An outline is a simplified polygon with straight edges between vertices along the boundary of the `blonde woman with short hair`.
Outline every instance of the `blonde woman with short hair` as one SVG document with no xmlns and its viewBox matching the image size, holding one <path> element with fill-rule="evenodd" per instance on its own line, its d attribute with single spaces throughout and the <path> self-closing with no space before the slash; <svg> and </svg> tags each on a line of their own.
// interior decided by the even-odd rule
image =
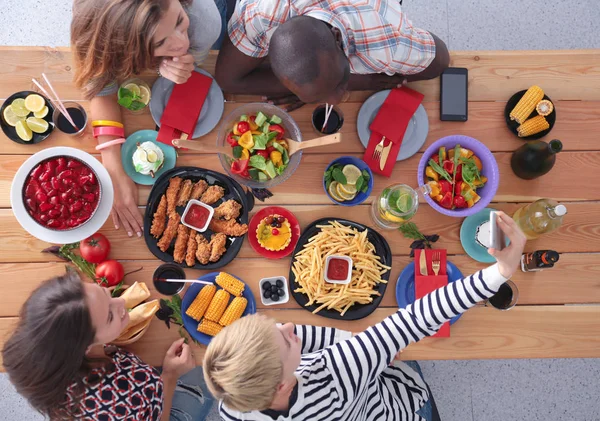
<svg viewBox="0 0 600 421">
<path fill-rule="evenodd" d="M 445 322 L 495 294 L 503 283 L 517 270 L 526 240 L 523 234 L 512 219 L 503 213 L 499 213 L 498 225 L 511 241 L 510 246 L 500 251 L 488 249 L 498 262 L 494 265 L 433 292 L 355 336 L 340 330 L 312 326 L 276 325 L 274 321 L 260 315 L 247 316 L 224 328 L 211 342 L 205 354 L 203 368 L 205 381 L 213 396 L 220 400 L 219 410 L 222 418 L 228 421 L 265 421 L 269 420 L 320 421 L 336 420 L 349 421 L 432 420 L 431 396 L 426 384 L 418 373 L 406 364 L 393 362 L 397 353 L 410 344 L 435 333 Z"/>
</svg>

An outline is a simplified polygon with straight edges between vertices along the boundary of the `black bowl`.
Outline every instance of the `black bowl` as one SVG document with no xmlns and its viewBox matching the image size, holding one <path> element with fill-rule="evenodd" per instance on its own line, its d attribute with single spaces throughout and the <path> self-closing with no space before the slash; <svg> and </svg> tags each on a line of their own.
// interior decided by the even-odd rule
<svg viewBox="0 0 600 421">
<path fill-rule="evenodd" d="M 521 98 L 523 97 L 527 90 L 523 90 L 514 94 L 508 101 L 505 108 L 504 113 L 505 120 L 510 131 L 517 136 L 518 136 L 517 128 L 521 125 L 515 121 L 510 119 L 510 114 Z M 545 117 L 550 127 L 542 132 L 532 135 L 524 137 L 518 137 L 523 140 L 537 140 L 547 135 L 552 129 L 556 120 L 556 105 L 546 94 L 542 99 L 551 101 L 554 106 L 553 110 L 549 115 Z M 529 119 L 538 115 L 537 111 L 534 109 L 528 118 Z"/>
<path fill-rule="evenodd" d="M 26 145 L 39 143 L 46 139 L 52 132 L 54 130 L 55 126 L 52 120 L 52 116 L 54 112 L 54 108 L 50 101 L 43 95 L 33 91 L 23 91 L 15 93 L 6 99 L 0 108 L 0 126 L 7 137 L 13 141 L 20 144 Z M 43 119 L 49 123 L 49 126 L 46 132 L 40 134 L 34 133 L 31 141 L 28 142 L 23 140 L 17 135 L 15 127 L 8 124 L 4 119 L 4 110 L 16 99 L 21 98 L 25 99 L 29 94 L 36 94 L 43 97 L 48 108 L 48 114 Z"/>
<path fill-rule="evenodd" d="M 166 263 L 159 266 L 155 271 L 153 275 L 153 283 L 157 291 L 164 295 L 171 296 L 177 294 L 183 290 L 185 283 L 166 282 L 161 279 L 185 279 L 186 277 L 184 270 L 176 264 L 170 263 Z"/>
</svg>

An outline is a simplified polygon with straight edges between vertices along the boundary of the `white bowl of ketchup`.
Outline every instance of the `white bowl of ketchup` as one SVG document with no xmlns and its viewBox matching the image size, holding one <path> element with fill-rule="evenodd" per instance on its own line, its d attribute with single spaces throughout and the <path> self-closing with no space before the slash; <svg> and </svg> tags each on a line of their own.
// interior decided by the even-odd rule
<svg viewBox="0 0 600 421">
<path fill-rule="evenodd" d="M 214 208 L 199 201 L 194 199 L 189 200 L 182 216 L 181 221 L 184 225 L 199 232 L 203 232 L 208 228 L 209 224 L 213 217 L 214 213 Z"/>
<path fill-rule="evenodd" d="M 331 255 L 326 258 L 326 261 L 324 277 L 326 282 L 337 284 L 346 284 L 350 283 L 352 276 L 352 269 L 353 261 L 349 256 L 335 255 Z"/>
</svg>

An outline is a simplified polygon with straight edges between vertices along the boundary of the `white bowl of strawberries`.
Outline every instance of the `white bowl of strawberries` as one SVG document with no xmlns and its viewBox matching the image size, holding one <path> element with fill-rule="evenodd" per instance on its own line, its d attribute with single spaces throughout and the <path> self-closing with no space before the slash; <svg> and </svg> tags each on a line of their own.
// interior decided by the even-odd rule
<svg viewBox="0 0 600 421">
<path fill-rule="evenodd" d="M 113 187 L 109 174 L 99 161 L 91 155 L 74 148 L 56 147 L 43 150 L 30 157 L 18 170 L 13 180 L 11 188 L 11 206 L 16 217 L 21 226 L 32 235 L 44 241 L 63 244 L 80 241 L 98 231 L 109 217 L 113 201 Z"/>
</svg>

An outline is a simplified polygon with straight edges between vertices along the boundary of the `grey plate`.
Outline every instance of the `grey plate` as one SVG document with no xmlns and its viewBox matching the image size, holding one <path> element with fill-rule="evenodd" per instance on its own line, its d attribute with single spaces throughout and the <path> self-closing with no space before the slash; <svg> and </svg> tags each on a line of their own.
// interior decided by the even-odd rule
<svg viewBox="0 0 600 421">
<path fill-rule="evenodd" d="M 196 71 L 213 79 L 209 92 L 203 106 L 194 131 L 192 138 L 197 138 L 206 134 L 215 128 L 222 116 L 224 111 L 224 97 L 222 91 L 213 77 L 208 72 L 196 67 Z M 159 77 L 152 87 L 152 91 L 151 100 L 149 106 L 152 117 L 158 127 L 160 127 L 160 120 L 170 97 L 174 84 L 173 82 L 162 77 Z"/>
<path fill-rule="evenodd" d="M 428 116 L 422 104 L 420 104 L 415 113 L 411 118 L 405 132 L 400 150 L 397 157 L 397 161 L 405 160 L 416 154 L 426 141 L 429 128 Z M 381 106 L 390 92 L 390 90 L 386 90 L 375 93 L 364 102 L 359 111 L 357 121 L 357 129 L 360 140 L 364 147 L 367 148 L 371 133 L 370 126 Z"/>
</svg>

